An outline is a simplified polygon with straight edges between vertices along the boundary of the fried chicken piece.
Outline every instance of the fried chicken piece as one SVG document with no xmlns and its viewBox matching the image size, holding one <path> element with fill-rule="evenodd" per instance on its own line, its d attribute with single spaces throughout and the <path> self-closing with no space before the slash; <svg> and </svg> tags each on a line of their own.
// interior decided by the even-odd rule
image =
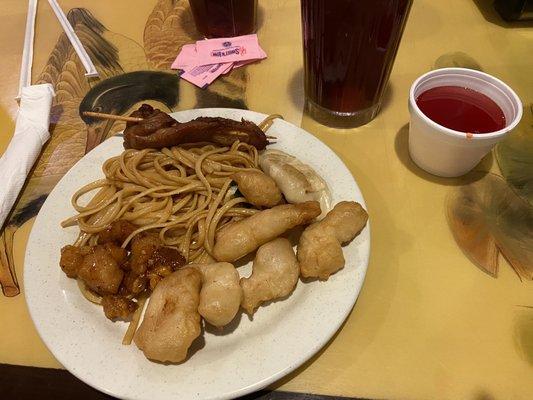
<svg viewBox="0 0 533 400">
<path fill-rule="evenodd" d="M 117 220 L 112 223 L 103 231 L 99 233 L 98 238 L 98 243 L 101 244 L 111 242 L 120 245 L 139 227 L 126 220 Z"/>
<path fill-rule="evenodd" d="M 76 246 L 68 245 L 61 248 L 61 255 L 59 264 L 61 268 L 69 278 L 77 278 L 79 269 L 83 261 L 84 255 L 81 249 Z"/>
<path fill-rule="evenodd" d="M 138 306 L 137 303 L 123 296 L 113 295 L 106 295 L 102 297 L 101 303 L 106 317 L 111 320 L 120 319 L 125 320 L 129 319 L 136 310 Z"/>
<path fill-rule="evenodd" d="M 220 328 L 226 325 L 233 320 L 239 309 L 242 297 L 242 290 L 239 284 L 239 275 L 233 264 L 222 262 L 221 263 L 201 264 L 191 264 L 190 267 L 194 268 L 202 273 L 202 288 L 200 294 L 200 303 L 198 308 L 198 312 L 206 321 L 215 326 Z"/>
<path fill-rule="evenodd" d="M 149 266 L 149 261 L 156 250 L 163 246 L 163 244 L 159 238 L 159 236 L 155 234 L 141 232 L 133 238 L 131 246 L 130 265 L 131 269 L 135 274 L 140 275 L 145 273 Z"/>
<path fill-rule="evenodd" d="M 299 265 L 289 240 L 282 238 L 278 238 L 259 247 L 253 263 L 252 275 L 248 278 L 241 278 L 240 283 L 243 290 L 243 298 L 241 305 L 249 315 L 252 315 L 259 306 L 264 302 L 285 297 L 292 293 L 297 283 L 299 275 Z"/>
<path fill-rule="evenodd" d="M 125 259 L 125 250 L 113 244 L 108 243 L 104 245 L 98 245 L 91 247 L 87 255 L 85 255 L 78 271 L 78 276 L 88 287 L 88 288 L 101 295 L 112 294 L 116 294 L 122 281 L 124 274 L 123 270 L 119 266 L 121 262 Z"/>
<path fill-rule="evenodd" d="M 344 257 L 341 245 L 350 241 L 357 236 L 364 227 L 368 219 L 368 214 L 359 203 L 343 201 L 337 204 L 326 216 L 323 220 L 315 223 L 306 228 L 301 237 L 298 245 L 297 254 L 298 260 L 300 264 L 300 272 L 302 277 L 310 277 L 325 280 L 332 274 L 343 268 L 345 263 Z"/>
<path fill-rule="evenodd" d="M 285 204 L 261 211 L 246 219 L 231 224 L 221 230 L 217 233 L 213 253 L 214 257 L 219 261 L 223 261 L 232 262 L 255 250 L 263 244 L 279 236 L 288 230 L 296 226 L 306 224 L 316 217 L 320 214 L 320 207 L 318 202 L 313 201 L 297 204 Z"/>
<path fill-rule="evenodd" d="M 259 207 L 265 207 L 269 208 L 273 207 L 281 202 L 282 198 L 281 192 L 273 179 L 261 171 L 253 169 L 251 169 L 244 171 L 239 171 L 232 176 L 232 179 L 237 183 L 239 190 L 244 196 L 250 204 Z"/>
<path fill-rule="evenodd" d="M 163 362 L 180 362 L 186 359 L 188 349 L 192 342 L 201 334 L 201 318 L 198 310 L 202 280 L 202 274 L 193 268 L 184 268 L 176 271 L 159 283 L 151 296 L 142 322 L 134 337 L 134 341 L 139 349 L 143 351 L 146 357 L 152 360 Z"/>
</svg>

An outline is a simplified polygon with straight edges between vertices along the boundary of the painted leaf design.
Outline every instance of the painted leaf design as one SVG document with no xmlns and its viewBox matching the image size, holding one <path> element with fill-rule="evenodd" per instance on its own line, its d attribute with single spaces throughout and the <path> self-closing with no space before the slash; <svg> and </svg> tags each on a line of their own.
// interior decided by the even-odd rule
<svg viewBox="0 0 533 400">
<path fill-rule="evenodd" d="M 450 194 L 447 200 L 447 217 L 450 228 L 458 245 L 463 251 L 479 268 L 493 276 L 497 276 L 498 268 L 498 249 L 521 277 L 529 280 L 533 280 L 533 208 L 513 191 L 500 176 L 488 173 L 472 183 L 455 188 Z"/>
<path fill-rule="evenodd" d="M 129 72 L 141 70 L 148 70 L 149 66 L 147 61 L 145 52 L 143 48 L 138 42 L 123 35 L 106 29 L 102 34 L 102 36 L 107 42 L 112 43 L 117 50 L 119 63 L 121 68 L 124 72 Z"/>
<path fill-rule="evenodd" d="M 169 70 L 172 63 L 183 45 L 201 39 L 200 35 L 197 33 L 192 15 L 189 8 L 189 4 L 187 0 L 159 0 L 148 18 L 145 28 L 144 35 L 144 46 L 149 63 L 152 68 L 162 70 Z"/>
<path fill-rule="evenodd" d="M 61 34 L 42 72 L 35 83 L 51 83 L 54 87 L 56 94 L 51 112 L 51 137 L 45 146 L 30 175 L 0 237 L 0 280 L 4 294 L 11 296 L 19 293 L 13 262 L 13 237 L 17 229 L 27 220 L 36 215 L 50 191 L 69 168 L 84 155 L 88 132 L 84 123 L 79 117 L 78 108 L 80 101 L 93 83 L 84 76 L 84 69 L 65 34 Z M 119 62 L 118 48 L 102 36 L 108 30 L 85 9 L 74 8 L 69 11 L 68 18 L 77 33 L 103 79 L 124 72 Z"/>
<path fill-rule="evenodd" d="M 503 176 L 512 187 L 533 206 L 533 104 L 529 104 L 528 106 L 524 107 L 522 120 L 515 130 L 497 145 L 495 149 L 495 155 L 499 166 Z"/>
<path fill-rule="evenodd" d="M 458 245 L 472 262 L 481 269 L 492 276 L 497 278 L 498 268 L 498 250 L 494 239 L 490 231 L 490 224 L 487 223 L 485 217 L 487 210 L 490 206 L 490 196 L 478 187 L 469 185 L 453 191 L 449 196 L 447 202 L 447 217 L 450 228 Z"/>
<path fill-rule="evenodd" d="M 167 71 L 184 44 L 193 43 L 201 38 L 195 26 L 188 0 L 159 0 L 147 20 L 144 33 L 144 45 L 149 65 L 153 68 Z M 205 90 L 194 88 L 197 100 L 196 107 L 200 108 L 209 107 L 223 107 L 246 108 L 245 99 L 246 86 L 248 81 L 248 75 L 246 71 L 246 66 L 232 71 L 228 74 L 220 77 Z"/>
</svg>

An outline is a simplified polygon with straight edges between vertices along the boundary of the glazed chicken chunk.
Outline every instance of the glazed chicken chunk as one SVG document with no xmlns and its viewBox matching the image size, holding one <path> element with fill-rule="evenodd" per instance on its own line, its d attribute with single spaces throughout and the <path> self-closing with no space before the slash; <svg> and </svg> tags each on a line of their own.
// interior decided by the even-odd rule
<svg viewBox="0 0 533 400">
<path fill-rule="evenodd" d="M 112 295 L 105 295 L 102 299 L 102 306 L 106 317 L 111 320 L 119 319 L 126 320 L 134 313 L 137 308 L 137 303 L 127 298 L 122 296 Z"/>
<path fill-rule="evenodd" d="M 136 274 L 143 274 L 148 270 L 149 262 L 156 250 L 163 246 L 163 244 L 159 238 L 159 236 L 155 234 L 141 232 L 133 238 L 131 246 L 130 263 L 131 270 Z"/>
<path fill-rule="evenodd" d="M 88 288 L 100 295 L 112 294 L 116 294 L 123 279 L 124 273 L 120 266 L 126 260 L 126 250 L 110 243 L 103 245 L 98 245 L 90 248 L 87 255 L 84 256 L 77 274 L 78 278 L 82 280 Z"/>
<path fill-rule="evenodd" d="M 139 227 L 125 220 L 118 220 L 111 223 L 106 229 L 99 233 L 98 238 L 98 243 L 100 244 L 112 242 L 118 244 L 119 246 Z"/>
<path fill-rule="evenodd" d="M 156 235 L 144 235 L 138 239 L 134 238 L 130 260 L 122 285 L 121 290 L 121 294 L 131 294 L 136 295 L 140 293 L 148 287 L 153 290 L 160 281 L 186 263 L 185 259 L 178 250 L 168 247 L 164 247 L 163 244 Z"/>
<path fill-rule="evenodd" d="M 83 261 L 84 256 L 87 252 L 88 248 L 81 248 L 71 245 L 67 245 L 61 249 L 60 266 L 61 268 L 69 278 L 77 278 L 79 269 Z"/>
</svg>

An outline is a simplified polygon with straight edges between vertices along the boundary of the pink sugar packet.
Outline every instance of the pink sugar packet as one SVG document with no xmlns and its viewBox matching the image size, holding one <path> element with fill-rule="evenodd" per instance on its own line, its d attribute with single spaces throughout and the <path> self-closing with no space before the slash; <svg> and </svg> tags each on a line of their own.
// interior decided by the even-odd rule
<svg viewBox="0 0 533 400">
<path fill-rule="evenodd" d="M 178 74 L 184 79 L 201 88 L 205 88 L 217 78 L 222 75 L 229 73 L 232 69 L 241 67 L 256 61 L 266 58 L 267 56 L 263 49 L 258 45 L 257 35 L 246 35 L 241 37 L 204 40 L 195 43 L 182 46 L 181 50 L 170 68 L 178 69 Z M 205 59 L 210 57 L 213 58 L 218 62 L 210 62 L 204 65 Z M 199 47 L 204 55 L 204 62 L 200 58 Z M 238 61 L 229 61 L 237 57 Z M 223 46 L 222 50 L 217 48 Z"/>
<path fill-rule="evenodd" d="M 232 69 L 235 69 L 257 61 L 263 60 L 263 59 L 267 58 L 267 55 L 261 47 L 259 47 L 260 58 L 243 61 L 235 62 L 234 61 Z"/>
<path fill-rule="evenodd" d="M 224 66 L 224 72 L 223 70 L 222 74 L 226 74 L 230 72 L 233 68 L 234 63 L 225 63 L 223 64 Z"/>
<path fill-rule="evenodd" d="M 256 34 L 247 35 L 229 38 L 221 38 L 197 41 L 196 43 L 197 61 L 197 65 L 204 65 L 220 63 L 238 62 L 261 58 L 261 52 Z"/>
<path fill-rule="evenodd" d="M 231 70 L 232 64 L 221 63 L 220 64 L 204 65 L 197 66 L 190 69 L 181 74 L 180 77 L 201 88 L 204 89 L 218 77 L 228 71 L 228 69 Z"/>
<path fill-rule="evenodd" d="M 193 67 L 199 65 L 195 61 L 197 56 L 196 49 L 196 44 L 187 44 L 182 46 L 180 52 L 171 66 L 171 69 L 178 69 L 185 70 Z"/>
</svg>

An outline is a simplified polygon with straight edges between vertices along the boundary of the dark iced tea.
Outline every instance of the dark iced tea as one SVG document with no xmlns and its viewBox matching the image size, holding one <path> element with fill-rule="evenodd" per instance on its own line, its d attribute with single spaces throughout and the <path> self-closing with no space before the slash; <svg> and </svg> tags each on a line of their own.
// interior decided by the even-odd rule
<svg viewBox="0 0 533 400">
<path fill-rule="evenodd" d="M 386 86 L 411 4 L 413 0 L 301 0 L 304 53 L 305 89 L 308 105 L 320 113 L 338 117 L 355 126 L 365 124 L 378 113 L 381 97 Z"/>
<path fill-rule="evenodd" d="M 197 29 L 203 35 L 210 38 L 217 37 L 230 37 L 243 35 L 255 32 L 256 20 L 257 0 L 189 0 Z"/>
</svg>

